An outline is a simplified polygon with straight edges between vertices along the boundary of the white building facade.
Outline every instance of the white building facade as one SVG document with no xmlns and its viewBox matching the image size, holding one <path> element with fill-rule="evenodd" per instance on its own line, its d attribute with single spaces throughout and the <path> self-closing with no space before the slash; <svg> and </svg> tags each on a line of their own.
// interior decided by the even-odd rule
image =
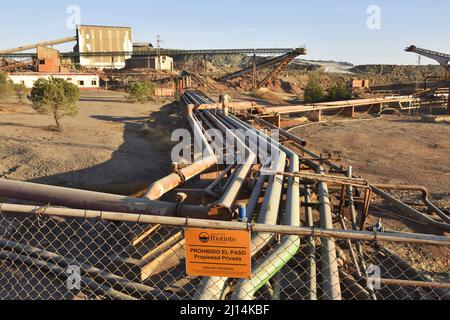
<svg viewBox="0 0 450 320">
<path fill-rule="evenodd" d="M 30 73 L 23 73 L 21 74 L 15 73 L 8 75 L 9 79 L 15 84 L 23 84 L 27 88 L 33 88 L 36 81 L 40 79 L 59 78 L 63 79 L 77 86 L 82 90 L 94 90 L 100 88 L 100 80 L 98 75 L 92 74 L 64 74 L 60 73 L 54 74 Z"/>
</svg>

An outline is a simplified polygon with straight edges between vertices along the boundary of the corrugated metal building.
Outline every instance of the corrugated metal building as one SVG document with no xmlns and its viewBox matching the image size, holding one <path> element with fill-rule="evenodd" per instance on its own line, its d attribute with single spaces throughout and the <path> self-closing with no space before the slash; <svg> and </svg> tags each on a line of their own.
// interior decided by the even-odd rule
<svg viewBox="0 0 450 320">
<path fill-rule="evenodd" d="M 102 52 L 133 52 L 132 33 L 132 29 L 128 27 L 93 26 L 86 25 L 82 25 L 77 27 L 77 44 L 74 50 L 79 53 Z M 80 57 L 78 62 L 81 66 L 95 68 L 113 68 L 120 69 L 125 67 L 125 61 L 131 57 L 131 56 L 117 56 L 113 58 L 108 56 Z"/>
</svg>

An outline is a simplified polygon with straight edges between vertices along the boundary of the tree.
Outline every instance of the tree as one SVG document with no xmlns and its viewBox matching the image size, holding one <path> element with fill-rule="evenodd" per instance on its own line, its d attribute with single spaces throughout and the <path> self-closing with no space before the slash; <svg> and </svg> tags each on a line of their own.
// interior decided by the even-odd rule
<svg viewBox="0 0 450 320">
<path fill-rule="evenodd" d="M 11 89 L 11 82 L 10 82 L 5 74 L 0 73 L 0 98 L 4 98 L 7 96 Z"/>
<path fill-rule="evenodd" d="M 127 98 L 128 99 L 132 101 L 137 101 L 141 103 L 146 103 L 144 102 L 149 101 L 154 97 L 155 91 L 155 85 L 154 83 L 149 81 L 144 81 L 146 82 L 132 82 L 128 84 L 126 88 Z"/>
<path fill-rule="evenodd" d="M 305 102 L 310 103 L 320 102 L 324 100 L 325 96 L 325 93 L 320 82 L 318 78 L 310 76 L 308 82 L 304 91 L 304 98 Z"/>
<path fill-rule="evenodd" d="M 25 85 L 21 83 L 19 84 L 14 84 L 13 87 L 16 94 L 18 98 L 20 103 L 23 103 L 23 99 L 26 95 L 27 89 Z"/>
<path fill-rule="evenodd" d="M 31 92 L 30 99 L 33 104 L 33 107 L 39 114 L 52 115 L 55 121 L 57 128 L 61 131 L 62 129 L 60 121 L 63 117 L 68 116 L 72 117 L 77 115 L 77 107 L 76 105 L 79 99 L 80 93 L 79 89 L 77 86 L 62 79 L 53 77 L 48 79 L 39 79 L 35 84 Z"/>
<path fill-rule="evenodd" d="M 337 101 L 348 100 L 352 98 L 352 94 L 350 90 L 343 83 L 339 83 L 339 84 L 332 86 L 330 86 L 327 90 L 327 95 L 326 100 L 329 101 Z"/>
</svg>

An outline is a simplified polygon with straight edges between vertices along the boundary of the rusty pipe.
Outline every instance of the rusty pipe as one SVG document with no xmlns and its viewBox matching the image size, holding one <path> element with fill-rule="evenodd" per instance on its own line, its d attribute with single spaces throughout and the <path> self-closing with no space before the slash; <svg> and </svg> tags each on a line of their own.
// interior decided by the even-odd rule
<svg viewBox="0 0 450 320">
<path fill-rule="evenodd" d="M 388 190 L 411 191 L 417 191 L 422 193 L 423 198 L 423 202 L 430 208 L 432 212 L 436 213 L 444 222 L 449 223 L 450 223 L 450 218 L 436 206 L 429 200 L 429 193 L 428 189 L 422 186 L 412 185 L 404 185 L 374 184 L 373 186 L 380 189 L 384 190 Z"/>
<path fill-rule="evenodd" d="M 261 209 L 258 222 L 266 224 L 276 225 L 278 217 L 281 193 L 283 182 L 283 176 L 268 177 L 268 186 L 266 190 L 264 202 Z M 199 288 L 196 295 L 196 299 L 203 300 L 215 300 L 222 299 L 224 290 L 225 290 L 227 278 L 215 277 L 206 277 L 201 280 Z M 251 255 L 254 256 L 271 241 L 274 235 L 261 233 L 259 234 L 255 234 L 252 238 L 252 246 Z M 286 154 L 276 148 L 276 152 L 279 152 L 279 156 L 276 160 L 272 159 L 274 166 L 276 163 L 277 170 L 285 170 Z M 230 127 L 237 128 L 244 128 L 243 123 L 235 122 L 233 117 L 227 117 Z M 257 141 L 259 133 L 251 132 L 250 140 Z M 212 121 L 216 122 L 224 130 L 224 124 L 217 119 L 211 118 Z M 270 144 L 269 138 L 265 137 L 269 142 Z"/>
<path fill-rule="evenodd" d="M 203 148 L 205 146 L 206 155 L 202 159 L 157 181 L 153 183 L 147 191 L 145 197 L 151 200 L 156 200 L 160 198 L 168 192 L 178 187 L 178 186 L 191 179 L 218 163 L 218 161 L 201 128 L 193 114 L 194 106 L 192 105 L 188 105 L 187 110 L 189 123 L 194 133 L 194 138 L 196 143 Z"/>
<path fill-rule="evenodd" d="M 239 193 L 246 179 L 250 172 L 252 166 L 256 159 L 256 154 L 246 146 L 245 141 L 245 136 L 244 139 L 231 131 L 216 117 L 210 112 L 206 111 L 207 117 L 214 123 L 215 123 L 222 132 L 227 132 L 236 139 L 237 143 L 240 147 L 239 150 L 244 153 L 245 158 L 245 162 L 239 166 L 226 191 L 218 202 L 213 205 L 218 208 L 222 208 L 231 209 L 231 208 Z"/>
<path fill-rule="evenodd" d="M 342 300 L 341 291 L 337 261 L 336 245 L 334 239 L 330 238 L 322 238 L 322 246 L 321 250 L 322 254 L 321 273 L 323 276 L 323 298 L 326 300 Z M 324 182 L 318 182 L 319 207 L 321 226 L 325 230 L 330 229 L 334 229 L 333 225 L 331 205 L 329 197 L 328 185 Z M 320 166 L 317 170 L 317 174 L 324 174 L 324 169 Z"/>
<path fill-rule="evenodd" d="M 377 186 L 372 186 L 372 191 L 379 196 L 387 201 L 392 204 L 405 214 L 418 220 L 423 223 L 428 224 L 441 231 L 450 232 L 450 227 L 448 224 L 436 222 L 436 221 L 428 217 L 411 207 L 407 205 L 393 196 L 376 187 Z M 318 158 L 321 157 L 314 152 L 308 149 L 303 147 L 299 147 L 304 153 L 312 157 Z M 340 166 L 337 165 L 331 161 L 326 160 L 322 162 L 329 167 L 336 170 L 341 170 Z M 309 160 L 304 161 L 308 163 L 311 163 L 311 165 L 318 165 Z M 352 177 L 357 178 L 356 175 Z"/>
<path fill-rule="evenodd" d="M 408 216 L 413 218 L 428 225 L 441 231 L 450 232 L 450 224 L 438 222 L 404 203 L 393 196 L 376 187 L 373 187 L 373 192 L 382 198 L 389 202 Z"/>
<path fill-rule="evenodd" d="M 63 206 L 79 209 L 102 210 L 106 211 L 165 216 L 177 216 L 177 215 L 202 218 L 207 217 L 209 208 L 196 206 L 184 205 L 177 206 L 177 203 L 171 203 L 116 195 L 52 186 L 2 179 L 0 182 L 0 196 L 8 198 L 39 202 L 40 203 Z"/>
<path fill-rule="evenodd" d="M 272 129 L 279 130 L 280 135 L 290 140 L 303 147 L 307 146 L 307 142 L 304 140 L 295 135 L 288 132 L 283 129 L 276 126 L 259 117 L 255 116 L 250 116 L 259 123 Z"/>
</svg>

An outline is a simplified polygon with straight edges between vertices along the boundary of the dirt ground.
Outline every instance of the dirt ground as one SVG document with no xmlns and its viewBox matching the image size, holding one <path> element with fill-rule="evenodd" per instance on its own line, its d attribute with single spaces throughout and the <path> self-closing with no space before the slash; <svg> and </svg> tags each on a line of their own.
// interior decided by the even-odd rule
<svg viewBox="0 0 450 320">
<path fill-rule="evenodd" d="M 156 179 L 165 175 L 170 170 L 170 142 L 171 128 L 183 125 L 183 119 L 177 113 L 177 106 L 164 101 L 141 104 L 133 104 L 126 101 L 122 93 L 100 91 L 98 92 L 83 92 L 78 106 L 79 114 L 74 118 L 64 118 L 62 122 L 64 127 L 64 132 L 53 131 L 54 123 L 52 117 L 36 114 L 30 106 L 0 102 L 0 176 L 6 176 L 10 179 L 123 194 L 133 194 L 140 191 Z M 149 132 L 145 136 L 142 130 L 144 122 L 149 120 Z"/>
<path fill-rule="evenodd" d="M 329 153 L 342 159 L 341 164 L 353 166 L 355 174 L 363 177 L 373 183 L 406 184 L 422 185 L 429 189 L 434 200 L 440 201 L 442 205 L 450 206 L 450 125 L 422 122 L 418 116 L 404 116 L 388 115 L 378 120 L 368 121 L 344 121 L 316 124 L 296 129 L 292 132 L 307 140 L 311 149 L 325 153 Z"/>
<path fill-rule="evenodd" d="M 329 154 L 342 160 L 337 162 L 345 166 L 352 165 L 355 174 L 369 180 L 372 183 L 421 185 L 429 189 L 431 200 L 448 213 L 450 208 L 450 125 L 421 122 L 420 116 L 406 116 L 388 115 L 378 120 L 368 121 L 341 121 L 309 125 L 291 131 L 308 141 L 308 148 L 320 153 Z M 448 271 L 450 260 L 450 249 L 432 246 L 418 246 L 406 244 L 384 244 L 410 263 L 416 268 L 430 272 L 437 272 Z M 378 199 L 374 199 L 368 223 L 373 225 L 382 217 L 382 223 L 387 231 L 393 231 L 427 233 L 429 229 L 406 220 L 400 215 L 392 216 L 391 213 L 398 214 L 398 210 L 387 205 Z M 400 192 L 394 194 L 404 201 L 415 203 L 420 202 L 420 195 L 416 193 Z M 285 121 L 286 126 L 292 125 L 291 121 Z"/>
</svg>

